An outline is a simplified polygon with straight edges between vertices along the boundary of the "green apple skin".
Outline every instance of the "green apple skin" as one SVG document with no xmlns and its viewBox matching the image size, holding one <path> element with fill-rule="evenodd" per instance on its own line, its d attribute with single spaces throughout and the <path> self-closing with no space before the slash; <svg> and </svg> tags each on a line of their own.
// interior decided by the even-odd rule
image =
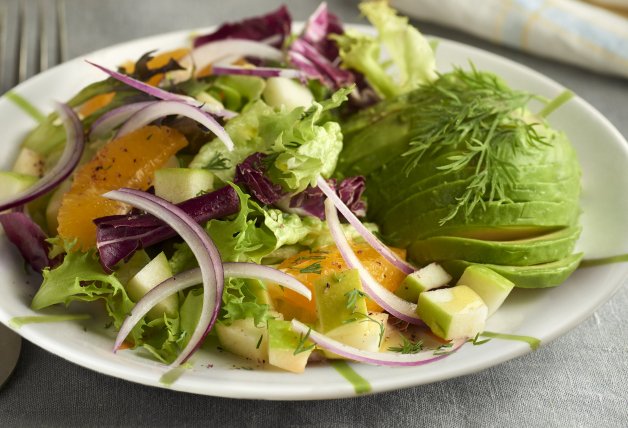
<svg viewBox="0 0 628 428">
<path fill-rule="evenodd" d="M 481 265 L 473 265 L 466 268 L 463 274 L 458 281 L 456 285 L 466 285 L 477 293 L 488 307 L 488 316 L 493 315 L 503 303 L 514 287 L 514 283 L 490 269 Z"/>
<path fill-rule="evenodd" d="M 36 176 L 6 171 L 0 171 L 0 201 L 8 199 L 25 191 L 39 180 Z"/>
<path fill-rule="evenodd" d="M 262 95 L 265 102 L 272 107 L 279 108 L 283 106 L 286 110 L 290 111 L 298 107 L 309 107 L 315 99 L 309 89 L 294 80 L 282 77 L 272 77 L 267 79 L 265 88 Z"/>
<path fill-rule="evenodd" d="M 163 252 L 158 255 L 140 270 L 126 283 L 125 288 L 129 296 L 135 302 L 139 301 L 144 295 L 157 285 L 173 276 L 169 262 Z M 169 296 L 160 302 L 148 312 L 147 317 L 151 319 L 161 318 L 165 314 L 171 317 L 175 317 L 178 313 L 179 301 L 176 293 Z"/>
<path fill-rule="evenodd" d="M 260 364 L 265 364 L 268 359 L 268 331 L 265 323 L 256 326 L 252 318 L 246 318 L 233 321 L 228 325 L 221 322 L 216 323 L 215 327 L 221 346 L 226 350 L 234 354 L 254 361 Z"/>
<path fill-rule="evenodd" d="M 356 298 L 355 307 L 348 307 L 348 298 L 347 294 L 354 291 L 363 292 L 362 286 L 357 269 L 352 269 L 322 277 L 314 283 L 314 293 L 318 314 L 318 322 L 320 330 L 325 333 L 341 326 L 345 325 L 347 321 L 355 317 L 354 313 L 357 312 L 363 314 L 367 313 L 365 298 Z"/>
<path fill-rule="evenodd" d="M 484 330 L 484 326 L 487 318 L 488 308 L 479 295 L 470 288 L 462 284 L 454 287 L 428 291 L 420 294 L 417 309 L 417 313 L 434 334 L 444 339 L 449 340 L 468 337 L 473 337 L 478 333 Z"/>
<path fill-rule="evenodd" d="M 181 202 L 198 196 L 204 192 L 209 192 L 214 190 L 214 174 L 208 170 L 191 168 L 164 168 L 156 171 L 154 180 L 155 194 L 160 197 L 176 204 Z"/>
<path fill-rule="evenodd" d="M 314 348 L 306 349 L 313 344 L 307 340 L 302 346 L 305 350 L 296 354 L 295 353 L 301 339 L 300 335 L 292 331 L 290 322 L 277 319 L 272 319 L 268 321 L 268 360 L 269 364 L 294 373 L 302 373 L 305 369 L 308 359 Z"/>
<path fill-rule="evenodd" d="M 403 299 L 412 302 L 417 302 L 420 293 L 447 285 L 452 278 L 438 263 L 432 263 L 408 275 L 394 293 Z"/>
<path fill-rule="evenodd" d="M 528 266 L 508 266 L 493 264 L 481 264 L 513 282 L 517 288 L 545 288 L 557 286 L 564 282 L 580 264 L 583 254 L 577 253 L 556 261 L 543 264 Z M 440 262 L 444 268 L 456 279 L 460 278 L 466 268 L 475 264 L 464 260 L 448 260 Z"/>
</svg>

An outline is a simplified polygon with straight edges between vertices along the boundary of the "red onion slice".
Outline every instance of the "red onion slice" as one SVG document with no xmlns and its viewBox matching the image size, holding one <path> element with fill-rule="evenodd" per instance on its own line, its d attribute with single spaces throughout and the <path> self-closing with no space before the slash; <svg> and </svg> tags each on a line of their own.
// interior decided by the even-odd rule
<svg viewBox="0 0 628 428">
<path fill-rule="evenodd" d="M 123 74 L 86 60 L 86 62 L 99 69 L 115 79 L 133 88 L 159 99 L 169 101 L 181 101 L 194 106 L 202 110 L 227 119 L 237 116 L 237 113 L 229 110 L 216 108 L 214 105 L 202 103 L 191 97 L 183 95 L 171 93 L 162 89 L 148 84 Z"/>
<path fill-rule="evenodd" d="M 179 61 L 180 65 L 186 69 L 169 72 L 167 78 L 175 83 L 187 80 L 192 77 L 194 70 L 199 71 L 216 62 L 223 60 L 228 57 L 251 57 L 276 61 L 282 61 L 284 57 L 283 52 L 265 43 L 251 40 L 250 39 L 226 39 L 208 43 L 194 49 L 186 56 Z"/>
<path fill-rule="evenodd" d="M 118 350 L 135 325 L 159 302 L 171 295 L 202 282 L 201 272 L 198 267 L 171 277 L 153 288 L 140 299 L 122 325 L 118 334 L 114 347 L 114 353 Z M 233 277 L 255 279 L 272 282 L 294 291 L 310 300 L 312 296 L 311 291 L 303 284 L 292 276 L 273 268 L 253 263 L 223 263 L 224 277 Z"/>
<path fill-rule="evenodd" d="M 399 257 L 377 238 L 373 233 L 369 231 L 344 203 L 336 193 L 322 177 L 318 177 L 317 184 L 322 191 L 333 203 L 336 207 L 347 220 L 356 230 L 369 244 L 374 249 L 383 257 L 401 271 L 407 275 L 413 273 L 416 269 Z"/>
<path fill-rule="evenodd" d="M 223 268 L 218 250 L 203 228 L 180 208 L 156 196 L 137 190 L 124 188 L 103 194 L 104 197 L 132 205 L 153 215 L 166 223 L 179 234 L 188 245 L 199 263 L 203 286 L 203 301 L 201 314 L 195 329 L 186 347 L 170 366 L 175 368 L 187 360 L 198 348 L 218 317 L 221 298 L 224 286 L 224 275 Z"/>
<path fill-rule="evenodd" d="M 269 67 L 250 67 L 228 66 L 217 65 L 212 67 L 212 75 L 239 75 L 256 76 L 265 78 L 274 77 L 281 77 L 293 79 L 300 79 L 304 78 L 304 74 L 300 70 Z"/>
<path fill-rule="evenodd" d="M 231 152 L 234 148 L 234 144 L 229 135 L 226 131 L 212 116 L 192 105 L 178 101 L 158 101 L 149 106 L 137 111 L 119 130 L 116 137 L 121 137 L 152 122 L 157 119 L 165 116 L 174 115 L 184 116 L 196 121 L 214 133 L 225 145 Z"/>
<path fill-rule="evenodd" d="M 54 167 L 43 178 L 20 194 L 14 196 L 4 201 L 0 201 L 0 212 L 25 204 L 51 191 L 63 181 L 72 173 L 79 161 L 83 152 L 84 146 L 84 138 L 82 125 L 77 115 L 68 105 L 61 103 L 57 103 L 56 110 L 66 130 L 66 142 L 63 153 Z"/>
<path fill-rule="evenodd" d="M 89 136 L 91 140 L 102 138 L 104 137 L 115 128 L 123 123 L 137 112 L 150 105 L 154 104 L 154 101 L 149 101 L 145 102 L 139 102 L 125 105 L 109 111 L 94 121 L 91 127 Z"/>
<path fill-rule="evenodd" d="M 327 223 L 334 241 L 344 260 L 349 268 L 358 270 L 363 287 L 366 294 L 379 305 L 392 315 L 408 323 L 421 325 L 423 323 L 416 313 L 417 305 L 400 298 L 377 282 L 366 269 L 353 251 L 342 230 L 334 204 L 329 197 L 325 202 L 325 211 Z"/>
<path fill-rule="evenodd" d="M 418 366 L 432 363 L 447 357 L 457 350 L 466 342 L 466 338 L 462 339 L 457 339 L 451 342 L 451 347 L 447 347 L 447 352 L 437 353 L 433 350 L 428 350 L 413 354 L 407 354 L 388 352 L 374 352 L 361 350 L 344 344 L 328 337 L 314 330 L 294 318 L 291 322 L 291 330 L 304 336 L 308 334 L 308 339 L 322 348 L 346 358 L 359 362 L 376 365 L 404 367 L 413 366 Z"/>
</svg>

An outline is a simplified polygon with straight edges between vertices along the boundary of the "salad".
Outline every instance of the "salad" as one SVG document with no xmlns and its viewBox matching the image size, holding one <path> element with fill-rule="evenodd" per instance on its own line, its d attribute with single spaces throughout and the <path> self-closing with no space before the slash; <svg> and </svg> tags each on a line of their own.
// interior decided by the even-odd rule
<svg viewBox="0 0 628 428">
<path fill-rule="evenodd" d="M 166 52 L 151 52 L 114 70 L 88 61 L 84 67 L 97 67 L 104 79 L 90 85 L 49 115 L 26 137 L 12 171 L 0 172 L 0 225 L 32 269 L 42 274 L 43 281 L 31 304 L 34 310 L 81 300 L 104 306 L 118 335 L 113 350 L 140 349 L 172 368 L 186 362 L 211 336 L 223 349 L 261 364 L 301 373 L 311 361 L 345 359 L 386 366 L 423 365 L 446 357 L 469 341 L 480 345 L 486 321 L 499 308 L 514 287 L 540 288 L 559 285 L 576 269 L 583 255 L 572 254 L 579 232 L 580 167 L 567 136 L 549 126 L 545 118 L 569 98 L 569 93 L 550 100 L 509 88 L 498 76 L 469 67 L 438 74 L 433 51 L 438 48 L 383 1 L 363 2 L 359 8 L 377 31 L 376 36 L 347 29 L 322 3 L 299 34 L 293 34 L 289 12 L 284 6 L 266 15 L 220 26 L 214 32 L 193 37 L 192 46 Z M 545 106 L 532 112 L 531 100 Z"/>
</svg>

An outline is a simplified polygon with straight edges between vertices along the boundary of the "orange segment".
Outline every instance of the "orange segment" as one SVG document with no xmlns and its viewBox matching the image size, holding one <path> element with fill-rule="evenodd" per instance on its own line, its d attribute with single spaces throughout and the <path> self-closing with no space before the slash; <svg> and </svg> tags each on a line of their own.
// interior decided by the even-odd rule
<svg viewBox="0 0 628 428">
<path fill-rule="evenodd" d="M 109 104 L 113 99 L 115 95 L 114 91 L 109 93 L 102 94 L 93 97 L 86 102 L 81 105 L 79 109 L 79 112 L 82 117 L 86 117 L 90 115 Z"/>
<path fill-rule="evenodd" d="M 64 195 L 58 216 L 59 225 L 58 230 L 60 237 L 70 240 L 78 239 L 77 248 L 85 250 L 96 245 L 96 228 L 92 221 L 96 218 L 111 215 L 123 214 L 129 211 L 129 206 L 101 197 L 103 193 L 123 187 L 145 190 L 151 186 L 155 171 L 160 168 L 178 151 L 187 145 L 185 137 L 177 131 L 169 127 L 146 126 L 110 142 L 100 150 L 92 160 L 78 169 L 74 176 L 74 180 L 69 192 Z"/>
<path fill-rule="evenodd" d="M 322 248 L 316 251 L 305 251 L 285 260 L 280 264 L 279 269 L 285 271 L 299 280 L 314 292 L 314 282 L 326 275 L 348 269 L 336 246 Z M 352 247 L 358 257 L 369 272 L 378 282 L 391 291 L 395 291 L 406 275 L 386 260 L 376 251 L 366 243 L 353 243 Z M 315 299 L 309 301 L 302 296 L 292 291 L 271 284 L 268 288 L 271 295 L 276 304 L 278 310 L 288 318 L 295 317 L 304 322 L 313 322 L 317 319 Z M 381 312 L 382 308 L 370 299 L 367 299 L 367 310 Z M 405 259 L 405 250 L 393 248 L 394 252 Z"/>
</svg>

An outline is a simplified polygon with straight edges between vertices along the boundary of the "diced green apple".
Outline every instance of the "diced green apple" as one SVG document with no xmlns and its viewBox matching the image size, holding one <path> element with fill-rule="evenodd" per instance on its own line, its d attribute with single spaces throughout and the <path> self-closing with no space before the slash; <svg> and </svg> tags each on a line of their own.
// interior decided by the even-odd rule
<svg viewBox="0 0 628 428">
<path fill-rule="evenodd" d="M 354 315 L 355 321 L 349 322 L 330 331 L 324 334 L 330 338 L 347 345 L 361 350 L 373 352 L 378 352 L 386 334 L 386 329 L 388 318 L 388 314 L 384 313 L 371 313 L 367 317 L 358 314 Z M 326 351 L 324 353 L 327 358 L 342 358 L 337 355 Z"/>
<path fill-rule="evenodd" d="M 447 340 L 474 336 L 483 330 L 487 318 L 488 308 L 479 295 L 470 288 L 464 285 L 459 285 L 454 287 L 423 292 L 419 295 L 417 313 L 435 335 Z"/>
<path fill-rule="evenodd" d="M 265 102 L 272 107 L 279 107 L 284 106 L 289 111 L 299 107 L 309 107 L 315 99 L 309 89 L 294 80 L 282 77 L 272 77 L 267 79 L 266 86 L 262 95 Z"/>
<path fill-rule="evenodd" d="M 252 318 L 246 318 L 232 321 L 229 325 L 220 322 L 215 325 L 218 338 L 222 347 L 226 350 L 232 353 L 257 362 L 263 365 L 268 359 L 268 332 L 265 323 L 256 326 Z"/>
<path fill-rule="evenodd" d="M 125 288 L 129 296 L 136 302 L 140 299 L 153 288 L 165 280 L 173 276 L 171 268 L 167 258 L 162 252 L 152 260 L 131 278 L 126 284 Z M 147 315 L 149 318 L 153 319 L 162 317 L 164 313 L 173 317 L 178 313 L 178 297 L 176 293 L 159 302 Z"/>
<path fill-rule="evenodd" d="M 354 313 L 366 314 L 367 310 L 361 282 L 357 270 L 353 269 L 323 277 L 314 283 L 314 293 L 318 313 L 320 330 L 325 333 L 344 325 L 351 319 L 355 317 Z M 348 304 L 352 292 L 356 297 L 352 299 L 354 304 Z"/>
<path fill-rule="evenodd" d="M 212 191 L 214 186 L 214 174 L 208 170 L 189 168 L 163 168 L 155 172 L 154 186 L 156 195 L 175 204 L 198 196 L 204 192 Z"/>
<path fill-rule="evenodd" d="M 432 263 L 407 276 L 399 286 L 395 292 L 398 296 L 408 301 L 417 302 L 420 293 L 445 286 L 450 282 L 452 278 L 438 263 Z"/>
<path fill-rule="evenodd" d="M 43 157 L 35 151 L 24 146 L 20 151 L 13 165 L 12 171 L 16 173 L 38 177 L 42 177 L 44 173 L 44 168 L 45 162 Z"/>
<path fill-rule="evenodd" d="M 466 285 L 477 293 L 482 299 L 488 308 L 488 316 L 490 316 L 500 307 L 515 285 L 514 283 L 490 269 L 484 266 L 478 265 L 472 265 L 467 267 L 457 283 L 459 285 Z"/>
<path fill-rule="evenodd" d="M 0 201 L 10 198 L 21 193 L 30 187 L 38 181 L 37 177 L 31 175 L 16 173 L 17 172 L 0 171 Z"/>
<path fill-rule="evenodd" d="M 301 339 L 300 335 L 292 331 L 290 326 L 291 322 L 275 319 L 268 320 L 268 361 L 271 365 L 296 373 L 300 373 L 304 371 L 309 357 L 313 350 L 311 342 L 301 343 Z"/>
</svg>

